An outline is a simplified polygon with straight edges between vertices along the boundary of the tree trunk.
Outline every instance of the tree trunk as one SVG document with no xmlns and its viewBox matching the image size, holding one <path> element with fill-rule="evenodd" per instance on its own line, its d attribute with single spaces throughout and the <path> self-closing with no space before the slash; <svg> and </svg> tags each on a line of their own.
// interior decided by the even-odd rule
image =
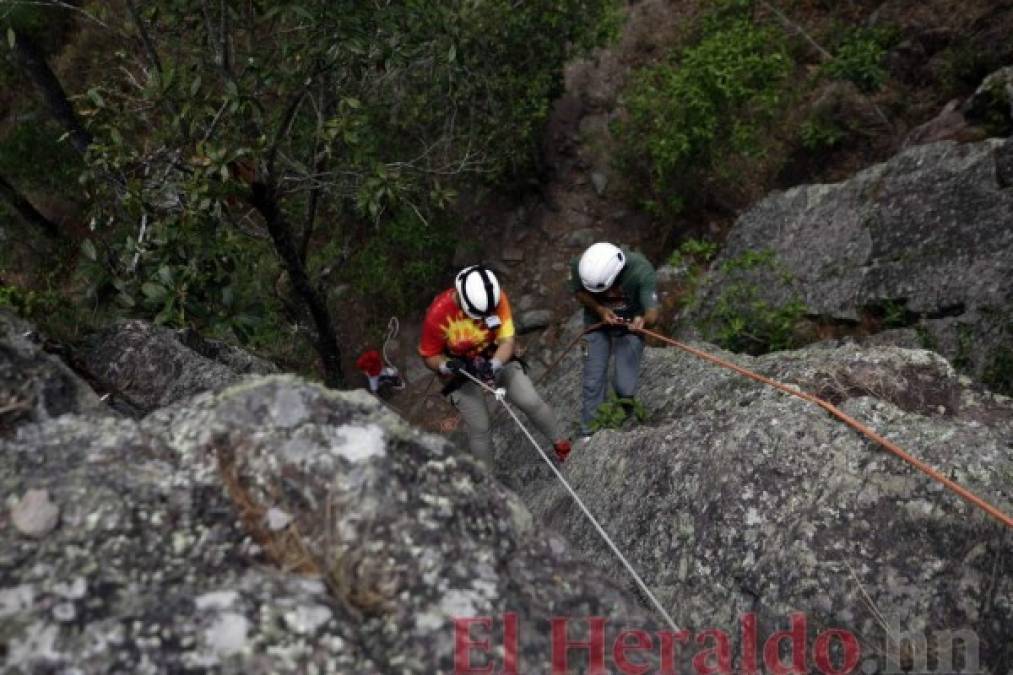
<svg viewBox="0 0 1013 675">
<path fill-rule="evenodd" d="M 42 214 L 12 185 L 2 176 L 0 176 L 0 195 L 27 223 L 38 227 L 49 237 L 53 239 L 61 239 L 61 234 L 59 226 Z"/>
<path fill-rule="evenodd" d="M 84 127 L 74 110 L 60 82 L 48 65 L 42 52 L 25 32 L 14 30 L 14 52 L 18 62 L 43 97 L 51 115 L 68 132 L 71 143 L 78 152 L 84 155 L 92 142 L 92 136 Z"/>
<path fill-rule="evenodd" d="M 332 318 L 323 298 L 310 282 L 291 228 L 280 211 L 273 189 L 264 182 L 252 182 L 249 202 L 264 218 L 276 251 L 283 263 L 297 294 L 307 307 L 315 324 L 317 335 L 316 348 L 322 360 L 325 384 L 332 388 L 344 387 L 340 352 L 336 339 Z"/>
</svg>

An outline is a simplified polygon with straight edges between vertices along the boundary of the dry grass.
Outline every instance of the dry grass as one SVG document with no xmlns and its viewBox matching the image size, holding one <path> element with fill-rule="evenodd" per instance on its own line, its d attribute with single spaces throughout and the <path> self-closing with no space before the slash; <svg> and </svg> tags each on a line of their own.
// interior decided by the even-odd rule
<svg viewBox="0 0 1013 675">
<path fill-rule="evenodd" d="M 382 593 L 383 584 L 374 557 L 363 547 L 351 548 L 345 547 L 335 540 L 336 527 L 333 497 L 329 494 L 325 501 L 323 553 L 316 556 L 307 543 L 307 539 L 295 519 L 281 530 L 273 531 L 266 526 L 267 506 L 257 501 L 244 484 L 237 469 L 234 451 L 219 447 L 216 451 L 219 473 L 228 495 L 236 509 L 244 530 L 263 550 L 271 562 L 284 572 L 322 578 L 332 596 L 355 614 L 379 614 L 393 609 L 388 597 Z M 272 503 L 285 507 L 282 497 L 272 498 Z M 275 486 L 268 488 L 275 497 L 281 493 Z"/>
<path fill-rule="evenodd" d="M 3 433 L 13 428 L 17 423 L 21 419 L 31 411 L 34 404 L 34 398 L 24 390 L 19 392 L 4 392 L 0 393 L 0 433 Z"/>
<path fill-rule="evenodd" d="M 244 529 L 265 552 L 269 559 L 283 571 L 299 574 L 318 576 L 322 575 L 322 568 L 307 547 L 303 536 L 296 521 L 277 531 L 271 531 L 265 524 L 265 518 L 268 508 L 254 499 L 239 476 L 235 464 L 235 453 L 219 447 L 216 452 L 219 473 L 228 495 L 236 508 Z"/>
</svg>

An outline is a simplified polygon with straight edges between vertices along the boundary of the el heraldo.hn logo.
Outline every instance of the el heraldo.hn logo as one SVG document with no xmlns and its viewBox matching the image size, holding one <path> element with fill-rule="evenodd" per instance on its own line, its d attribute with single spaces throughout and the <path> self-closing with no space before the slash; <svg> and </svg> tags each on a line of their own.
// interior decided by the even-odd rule
<svg viewBox="0 0 1013 675">
<path fill-rule="evenodd" d="M 795 675 L 818 673 L 829 675 L 892 673 L 950 675 L 979 673 L 979 638 L 972 630 L 938 631 L 929 636 L 904 630 L 898 625 L 887 625 L 883 644 L 863 646 L 853 632 L 839 627 L 810 632 L 806 614 L 793 612 L 788 618 L 788 627 L 761 636 L 755 613 L 741 615 L 736 636 L 718 627 L 699 630 L 653 631 L 614 625 L 605 617 L 556 617 L 522 626 L 516 613 L 505 613 L 500 616 L 459 617 L 454 620 L 455 674 L 588 673 L 600 675 L 607 673 L 677 675 L 752 675 L 756 674 Z M 550 650 L 541 664 L 522 659 L 519 644 L 522 630 L 541 630 L 549 638 Z"/>
</svg>

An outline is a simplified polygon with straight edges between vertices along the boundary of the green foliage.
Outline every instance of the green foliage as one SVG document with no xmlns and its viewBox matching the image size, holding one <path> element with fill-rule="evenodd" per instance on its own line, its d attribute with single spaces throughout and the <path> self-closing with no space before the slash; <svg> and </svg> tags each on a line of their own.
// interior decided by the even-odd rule
<svg viewBox="0 0 1013 675">
<path fill-rule="evenodd" d="M 668 264 L 675 266 L 680 266 L 684 264 L 694 263 L 700 265 L 707 263 L 715 257 L 719 249 L 718 244 L 707 240 L 691 238 L 683 242 L 677 251 L 673 252 L 668 260 Z"/>
<path fill-rule="evenodd" d="M 41 317 L 45 317 L 55 310 L 59 308 L 60 300 L 55 294 L 48 292 L 44 293 L 11 285 L 0 284 L 0 307 L 6 308 L 28 320 L 35 320 Z"/>
<path fill-rule="evenodd" d="M 307 248 L 310 277 L 334 269 L 327 253 L 339 250 L 344 264 L 335 276 L 380 311 L 403 311 L 444 272 L 454 247 L 448 225 L 458 189 L 512 180 L 531 164 L 552 99 L 561 91 L 563 65 L 575 53 L 615 34 L 622 4 L 617 0 L 538 0 L 519 4 L 509 0 L 375 3 L 352 0 L 308 0 L 250 4 L 160 0 L 144 4 L 143 23 L 159 58 L 156 65 L 142 39 L 126 42 L 84 87 L 79 107 L 94 137 L 84 183 L 93 197 L 94 253 L 87 275 L 93 298 L 169 325 L 190 325 L 252 341 L 287 335 L 286 322 L 303 323 L 306 317 L 278 316 L 285 302 L 272 300 L 279 251 Z M 138 32 L 133 20 L 99 4 L 97 17 L 131 37 Z M 254 193 L 270 196 L 274 227 Z M 147 220 L 147 233 L 139 243 L 140 223 Z M 297 325 L 294 334 L 311 335 Z"/>
<path fill-rule="evenodd" d="M 973 366 L 972 355 L 975 345 L 974 329 L 970 324 L 959 323 L 956 328 L 957 332 L 957 350 L 952 362 L 956 369 L 962 371 L 967 371 Z"/>
<path fill-rule="evenodd" d="M 882 64 L 887 51 L 887 47 L 894 38 L 894 32 L 871 29 L 863 29 L 847 33 L 835 51 L 833 60 L 825 65 L 824 70 L 831 78 L 850 81 L 857 85 L 864 92 L 874 92 L 881 89 L 887 78 L 887 72 Z"/>
<path fill-rule="evenodd" d="M 379 307 L 383 316 L 409 313 L 424 294 L 431 294 L 434 284 L 442 275 L 452 257 L 455 246 L 452 227 L 449 220 L 428 224 L 414 213 L 402 211 L 384 225 L 383 236 L 373 237 L 351 259 L 339 278 L 348 283 L 373 306 Z"/>
<path fill-rule="evenodd" d="M 0 174 L 33 190 L 59 194 L 69 192 L 68 186 L 76 186 L 76 179 L 83 167 L 80 157 L 67 142 L 61 140 L 62 133 L 57 125 L 40 114 L 36 113 L 29 118 L 14 125 L 12 129 L 0 139 Z"/>
<path fill-rule="evenodd" d="M 1003 65 L 998 54 L 991 50 L 983 49 L 972 37 L 962 37 L 957 39 L 937 56 L 939 83 L 943 89 L 944 98 L 960 96 L 965 96 L 976 88 L 986 76 Z"/>
<path fill-rule="evenodd" d="M 795 330 L 798 323 L 806 314 L 806 305 L 797 298 L 782 305 L 773 304 L 762 298 L 760 279 L 776 278 L 783 282 L 789 281 L 787 275 L 779 266 L 772 251 L 748 251 L 737 257 L 724 262 L 719 271 L 724 278 L 719 295 L 710 314 L 697 324 L 706 338 L 731 351 L 759 354 L 796 347 L 800 342 Z"/>
<path fill-rule="evenodd" d="M 840 126 L 835 120 L 825 115 L 816 114 L 801 124 L 799 133 L 803 147 L 812 151 L 818 151 L 835 148 L 847 137 L 847 131 Z"/>
<path fill-rule="evenodd" d="M 993 357 L 986 367 L 982 379 L 983 383 L 993 391 L 1000 394 L 1013 397 L 1013 349 L 1007 348 L 1001 348 Z"/>
<path fill-rule="evenodd" d="M 183 214 L 180 218 L 151 221 L 141 244 L 132 236 L 112 240 L 100 257 L 92 240 L 83 242 L 81 274 L 88 282 L 88 296 L 93 302 L 112 301 L 122 312 L 173 327 L 199 326 L 210 334 L 247 344 L 256 343 L 256 334 L 277 330 L 278 318 L 269 304 L 271 272 L 277 273 L 277 266 L 266 245 L 192 214 Z"/>
<path fill-rule="evenodd" d="M 774 29 L 758 25 L 740 7 L 745 3 L 724 3 L 718 12 L 710 17 L 700 42 L 673 55 L 669 63 L 645 68 L 635 73 L 624 98 L 630 116 L 620 130 L 627 160 L 635 166 L 644 165 L 653 195 L 647 206 L 656 213 L 679 213 L 693 193 L 693 182 L 720 165 L 725 156 L 757 156 L 763 152 L 762 132 L 784 102 L 784 86 L 793 67 L 783 34 Z"/>
<path fill-rule="evenodd" d="M 58 340 L 72 340 L 77 338 L 90 327 L 88 309 L 55 289 L 53 282 L 56 272 L 50 272 L 43 281 L 41 289 L 26 288 L 19 285 L 0 282 L 0 308 L 5 308 L 31 322 L 46 335 Z"/>
<path fill-rule="evenodd" d="M 1013 107 L 1013 101 L 1010 100 L 1006 85 L 1001 79 L 996 79 L 988 84 L 982 93 L 976 97 L 978 101 L 973 112 L 975 118 L 989 136 L 998 137 L 1004 137 L 1013 132 L 1013 118 L 1010 111 Z"/>
<path fill-rule="evenodd" d="M 938 351 L 938 341 L 936 338 L 925 325 L 919 324 L 915 329 L 919 344 L 924 349 L 932 351 Z"/>
<path fill-rule="evenodd" d="M 641 402 L 634 398 L 620 398 L 613 392 L 608 399 L 599 406 L 590 424 L 591 431 L 597 431 L 605 429 L 620 429 L 627 420 L 634 419 L 641 423 L 648 419 L 648 413 Z"/>
<path fill-rule="evenodd" d="M 883 325 L 887 328 L 899 328 L 909 326 L 910 322 L 908 318 L 908 311 L 904 302 L 893 300 L 888 300 L 883 305 Z"/>
<path fill-rule="evenodd" d="M 688 239 L 681 244 L 679 248 L 671 254 L 668 260 L 668 264 L 677 268 L 685 266 L 687 272 L 680 304 L 685 307 L 692 307 L 697 301 L 696 293 L 703 277 L 706 266 L 718 253 L 719 247 L 717 243 L 701 239 Z"/>
</svg>

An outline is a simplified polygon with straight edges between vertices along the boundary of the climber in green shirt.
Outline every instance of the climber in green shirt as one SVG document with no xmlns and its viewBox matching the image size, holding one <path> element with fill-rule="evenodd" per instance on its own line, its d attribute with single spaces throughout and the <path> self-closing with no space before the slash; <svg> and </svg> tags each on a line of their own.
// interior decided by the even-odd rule
<svg viewBox="0 0 1013 675">
<path fill-rule="evenodd" d="M 614 389 L 619 399 L 632 402 L 638 386 L 640 363 L 644 348 L 644 338 L 628 329 L 654 326 L 658 318 L 658 304 L 655 269 L 643 255 L 620 248 L 610 243 L 601 242 L 593 245 L 571 264 L 571 287 L 577 299 L 584 307 L 584 326 L 602 323 L 604 328 L 588 333 L 584 338 L 583 400 L 581 418 L 581 434 L 586 437 L 591 435 L 591 422 L 607 394 L 609 361 L 614 352 L 616 363 Z"/>
</svg>

